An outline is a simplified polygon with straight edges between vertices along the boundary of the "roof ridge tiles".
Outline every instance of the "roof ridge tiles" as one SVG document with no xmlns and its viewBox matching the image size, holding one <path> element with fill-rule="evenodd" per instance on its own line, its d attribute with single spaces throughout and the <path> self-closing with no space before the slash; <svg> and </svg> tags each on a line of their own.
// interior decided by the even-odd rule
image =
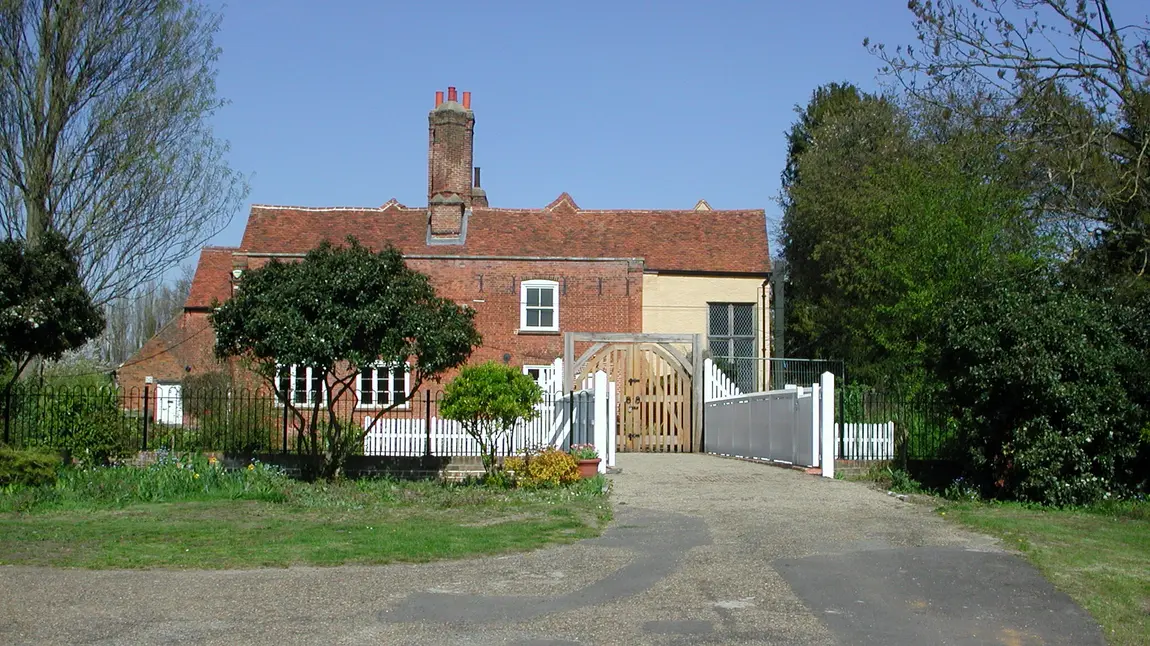
<svg viewBox="0 0 1150 646">
<path fill-rule="evenodd" d="M 427 207 L 410 207 L 397 203 L 381 206 L 341 206 L 315 207 L 291 205 L 252 204 L 250 209 L 271 210 L 289 210 L 315 212 L 346 211 L 369 212 L 382 212 L 388 210 L 402 210 L 425 211 Z"/>
<path fill-rule="evenodd" d="M 252 204 L 251 209 L 270 210 L 287 210 L 309 212 L 329 212 L 342 211 L 365 212 L 382 212 L 391 210 L 426 211 L 426 206 L 408 206 L 397 203 L 392 203 L 382 207 L 360 206 L 342 206 L 316 207 L 289 205 Z M 639 209 L 633 208 L 614 208 L 592 209 L 574 208 L 578 213 L 595 214 L 617 214 L 622 213 L 645 214 L 676 213 L 700 215 L 705 216 L 726 213 L 748 213 L 755 214 L 764 212 L 764 209 L 712 209 L 708 211 L 702 211 L 692 208 Z M 473 207 L 472 211 L 495 211 L 507 213 L 552 213 L 547 207 Z"/>
</svg>

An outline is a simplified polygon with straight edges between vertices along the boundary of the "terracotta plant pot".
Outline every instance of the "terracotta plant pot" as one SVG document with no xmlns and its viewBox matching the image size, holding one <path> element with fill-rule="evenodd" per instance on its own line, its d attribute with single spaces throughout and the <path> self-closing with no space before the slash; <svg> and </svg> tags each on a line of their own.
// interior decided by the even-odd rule
<svg viewBox="0 0 1150 646">
<path fill-rule="evenodd" d="M 595 477 L 598 473 L 598 468 L 601 458 L 596 458 L 592 459 L 581 459 L 577 460 L 579 469 L 580 477 L 585 479 Z"/>
</svg>

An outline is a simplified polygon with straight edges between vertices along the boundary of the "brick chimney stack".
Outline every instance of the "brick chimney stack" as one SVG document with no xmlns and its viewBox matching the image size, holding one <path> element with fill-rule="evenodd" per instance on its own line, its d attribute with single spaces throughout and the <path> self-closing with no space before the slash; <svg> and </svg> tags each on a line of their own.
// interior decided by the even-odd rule
<svg viewBox="0 0 1150 646">
<path fill-rule="evenodd" d="M 475 202 L 479 206 L 487 206 L 485 193 L 472 185 L 474 116 L 470 108 L 471 99 L 470 92 L 463 92 L 461 104 L 455 87 L 449 87 L 445 98 L 442 92 L 436 92 L 436 105 L 429 115 L 429 177 L 428 206 L 431 235 L 441 237 L 458 237 L 461 233 L 464 212 Z"/>
</svg>

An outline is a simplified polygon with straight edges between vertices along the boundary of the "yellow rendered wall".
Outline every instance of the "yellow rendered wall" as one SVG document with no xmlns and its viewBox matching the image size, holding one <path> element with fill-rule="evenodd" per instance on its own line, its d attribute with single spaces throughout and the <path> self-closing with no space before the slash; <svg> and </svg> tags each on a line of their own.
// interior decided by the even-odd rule
<svg viewBox="0 0 1150 646">
<path fill-rule="evenodd" d="M 642 308 L 642 332 L 647 333 L 707 333 L 708 303 L 756 303 L 756 354 L 762 355 L 764 320 L 767 320 L 766 339 L 770 338 L 769 323 L 762 308 L 761 288 L 764 278 L 682 276 L 647 273 L 643 277 Z"/>
</svg>

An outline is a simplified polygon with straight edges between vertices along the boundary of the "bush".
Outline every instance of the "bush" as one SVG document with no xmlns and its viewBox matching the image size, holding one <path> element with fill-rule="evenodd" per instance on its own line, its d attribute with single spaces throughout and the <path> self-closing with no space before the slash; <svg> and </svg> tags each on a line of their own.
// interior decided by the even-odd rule
<svg viewBox="0 0 1150 646">
<path fill-rule="evenodd" d="M 1131 397 L 1132 377 L 1143 371 L 1144 355 L 1128 344 L 1121 328 L 1122 321 L 1138 316 L 1118 305 L 1062 286 L 1055 275 L 1030 275 L 984 285 L 954 302 L 941 333 L 940 355 L 936 372 L 947 387 L 956 418 L 967 471 L 989 496 L 1058 505 L 1089 504 L 1110 495 L 1121 495 L 1136 486 L 1127 467 L 1134 459 L 1145 414 Z"/>
<path fill-rule="evenodd" d="M 495 457 L 498 441 L 511 430 L 520 419 L 529 420 L 538 414 L 536 407 L 542 400 L 542 390 L 531 377 L 514 368 L 493 362 L 463 368 L 458 376 L 447 385 L 444 398 L 439 409 L 443 418 L 460 422 L 467 433 L 479 443 L 485 472 L 490 475 L 496 468 Z"/>
<path fill-rule="evenodd" d="M 53 484 L 56 480 L 58 469 L 62 462 L 60 456 L 31 451 L 9 449 L 0 447 L 0 487 L 5 487 L 9 485 L 36 486 Z"/>
<path fill-rule="evenodd" d="M 45 362 L 42 373 L 43 384 L 53 389 L 97 388 L 114 386 L 113 379 L 104 366 L 97 362 L 79 358 L 71 358 L 65 362 Z"/>
<path fill-rule="evenodd" d="M 901 469 L 895 469 L 887 468 L 887 474 L 890 484 L 890 490 L 900 493 L 918 493 L 922 491 L 922 485 L 907 472 Z"/>
<path fill-rule="evenodd" d="M 577 460 L 570 454 L 552 447 L 533 453 L 528 453 L 521 457 L 509 457 L 504 462 L 504 470 L 514 472 L 517 483 L 523 486 L 532 488 L 545 487 L 555 487 L 576 482 L 580 479 Z"/>
<path fill-rule="evenodd" d="M 963 478 L 959 477 L 950 483 L 945 489 L 942 494 L 943 497 L 951 501 L 970 502 L 977 502 L 980 498 L 980 493 L 978 487 L 974 486 Z"/>
<path fill-rule="evenodd" d="M 127 454 L 133 449 L 128 444 L 126 419 L 120 409 L 117 391 L 110 387 L 93 388 L 73 388 L 47 389 L 15 394 L 12 414 L 16 425 L 23 425 L 28 431 L 28 445 L 63 452 L 87 465 L 104 465 Z"/>
<path fill-rule="evenodd" d="M 203 416 L 198 419 L 199 427 L 195 445 L 188 448 L 246 454 L 272 451 L 274 443 L 272 437 L 281 431 L 282 414 L 269 398 L 249 394 L 245 391 L 221 400 L 219 404 L 204 412 Z"/>
<path fill-rule="evenodd" d="M 210 414 L 223 403 L 227 401 L 228 394 L 232 389 L 232 382 L 229 375 L 221 372 L 209 372 L 186 376 L 183 380 L 181 390 L 182 409 L 185 414 L 195 419 Z"/>
<path fill-rule="evenodd" d="M 514 487 L 515 483 L 514 477 L 508 471 L 495 471 L 484 476 L 481 483 L 490 487 L 507 489 Z"/>
</svg>

